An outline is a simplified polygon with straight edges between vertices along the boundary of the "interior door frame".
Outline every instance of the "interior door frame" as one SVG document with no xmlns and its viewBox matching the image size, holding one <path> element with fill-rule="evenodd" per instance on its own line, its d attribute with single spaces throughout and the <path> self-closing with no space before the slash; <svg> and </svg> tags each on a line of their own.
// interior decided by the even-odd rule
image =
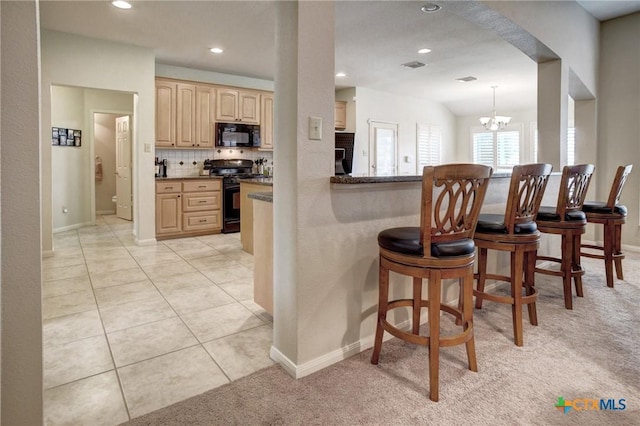
<svg viewBox="0 0 640 426">
<path fill-rule="evenodd" d="M 130 126 L 132 134 L 132 139 L 131 143 L 132 149 L 132 162 L 131 166 L 132 184 L 132 199 L 133 197 L 133 178 L 135 163 L 133 160 L 134 145 L 133 136 L 134 111 L 99 109 L 90 109 L 89 112 L 90 118 L 89 128 L 90 134 L 89 159 L 88 163 L 89 172 L 88 176 L 95 177 L 95 121 L 94 116 L 96 113 L 107 114 L 130 117 Z M 95 179 L 91 178 L 90 181 L 90 189 L 91 225 L 96 225 L 96 188 Z M 133 209 L 133 198 L 131 204 Z M 133 220 L 135 220 L 135 216 L 133 216 Z"/>
<path fill-rule="evenodd" d="M 369 130 L 369 147 L 368 170 L 368 176 L 376 176 L 373 172 L 373 164 L 376 159 L 375 150 L 375 131 L 374 133 L 375 124 L 391 125 L 395 126 L 396 130 L 396 137 L 394 149 L 394 156 L 396 173 L 398 172 L 399 162 L 398 156 L 399 148 L 398 149 L 399 141 L 399 123 L 395 122 L 381 120 L 367 119 Z"/>
</svg>

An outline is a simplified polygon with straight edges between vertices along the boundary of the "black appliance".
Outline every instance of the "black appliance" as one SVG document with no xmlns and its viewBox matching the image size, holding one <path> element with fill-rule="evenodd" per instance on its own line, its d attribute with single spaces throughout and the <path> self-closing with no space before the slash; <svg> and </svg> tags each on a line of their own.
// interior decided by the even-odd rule
<svg viewBox="0 0 640 426">
<path fill-rule="evenodd" d="M 260 138 L 260 126 L 235 123 L 216 123 L 216 140 L 215 145 L 221 147 L 260 147 L 261 143 Z"/>
<path fill-rule="evenodd" d="M 335 175 L 348 174 L 352 173 L 353 156 L 355 136 L 355 133 L 347 132 L 335 132 L 335 162 L 336 168 Z"/>
<path fill-rule="evenodd" d="M 210 175 L 223 177 L 222 181 L 223 209 L 223 222 L 222 233 L 232 233 L 240 231 L 240 186 L 239 179 L 245 178 L 249 178 L 262 175 L 252 173 L 253 161 L 242 159 L 215 159 L 210 161 Z"/>
</svg>

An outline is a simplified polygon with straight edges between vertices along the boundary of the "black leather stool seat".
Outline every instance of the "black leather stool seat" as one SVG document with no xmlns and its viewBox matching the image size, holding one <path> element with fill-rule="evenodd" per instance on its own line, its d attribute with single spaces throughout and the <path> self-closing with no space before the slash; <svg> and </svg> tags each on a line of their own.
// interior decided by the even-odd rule
<svg viewBox="0 0 640 426">
<path fill-rule="evenodd" d="M 582 211 L 586 213 L 609 214 L 617 214 L 623 216 L 627 216 L 627 207 L 624 205 L 620 205 L 616 204 L 613 208 L 608 207 L 607 203 L 603 202 L 591 201 L 587 201 L 583 204 Z"/>
<path fill-rule="evenodd" d="M 539 209 L 536 220 L 545 221 L 560 221 L 560 215 L 557 214 L 555 207 L 541 206 Z M 564 220 L 567 221 L 586 221 L 586 216 L 584 212 L 579 210 L 573 211 L 567 211 Z"/>
<path fill-rule="evenodd" d="M 424 256 L 423 246 L 420 243 L 420 227 L 400 227 L 396 228 L 387 229 L 379 233 L 378 238 L 378 243 L 380 247 L 395 252 L 417 256 Z M 431 256 L 436 257 L 441 257 L 467 255 L 474 253 L 475 249 L 474 241 L 470 238 L 466 238 L 450 242 L 435 243 L 431 244 Z"/>
<path fill-rule="evenodd" d="M 508 231 L 504 221 L 504 215 L 498 214 L 480 214 L 476 229 L 476 233 L 491 234 L 506 234 Z M 537 230 L 537 224 L 533 221 L 515 224 L 515 234 L 534 234 Z"/>
</svg>

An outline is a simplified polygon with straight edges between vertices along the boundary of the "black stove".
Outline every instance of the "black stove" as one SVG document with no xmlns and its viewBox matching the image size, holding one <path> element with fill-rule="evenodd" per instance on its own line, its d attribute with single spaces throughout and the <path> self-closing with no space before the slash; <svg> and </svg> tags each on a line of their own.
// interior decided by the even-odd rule
<svg viewBox="0 0 640 426">
<path fill-rule="evenodd" d="M 211 160 L 210 175 L 223 177 L 222 191 L 223 193 L 223 233 L 231 233 L 240 231 L 240 186 L 239 179 L 255 177 L 260 175 L 252 173 L 253 164 L 253 160 L 237 159 L 226 159 L 224 160 Z"/>
</svg>

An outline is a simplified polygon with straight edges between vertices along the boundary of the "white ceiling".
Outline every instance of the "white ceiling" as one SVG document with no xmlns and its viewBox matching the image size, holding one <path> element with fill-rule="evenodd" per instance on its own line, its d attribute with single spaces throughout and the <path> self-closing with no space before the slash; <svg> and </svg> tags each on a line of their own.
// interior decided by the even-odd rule
<svg viewBox="0 0 640 426">
<path fill-rule="evenodd" d="M 336 78 L 336 87 L 361 86 L 411 96 L 423 97 L 445 104 L 456 116 L 490 113 L 492 100 L 491 86 L 497 85 L 497 109 L 514 111 L 534 107 L 536 100 L 536 64 L 528 57 L 493 33 L 484 30 L 446 10 L 446 2 L 440 12 L 428 14 L 419 11 L 425 1 L 337 1 L 336 6 L 336 71 L 346 71 L 347 78 Z M 92 37 L 136 45 L 153 49 L 158 63 L 273 80 L 275 66 L 274 30 L 275 3 L 271 1 L 132 1 L 133 8 L 125 11 L 114 8 L 109 1 L 60 1 L 40 0 L 41 27 Z M 640 1 L 581 1 L 582 6 L 602 20 L 640 10 Z M 427 63 L 425 67 L 416 69 L 404 68 L 401 64 L 415 60 Z M 454 79 L 473 75 L 478 81 L 462 84 Z M 222 55 L 212 55 L 208 50 L 216 45 L 226 50 Z M 421 47 L 431 48 L 433 52 L 422 55 L 416 52 Z"/>
</svg>

